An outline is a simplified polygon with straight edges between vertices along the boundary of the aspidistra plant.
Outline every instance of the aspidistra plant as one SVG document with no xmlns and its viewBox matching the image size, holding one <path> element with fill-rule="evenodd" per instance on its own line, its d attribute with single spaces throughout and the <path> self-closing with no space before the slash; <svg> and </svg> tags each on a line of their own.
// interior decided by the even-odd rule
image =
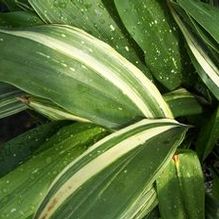
<svg viewBox="0 0 219 219">
<path fill-rule="evenodd" d="M 208 112 L 209 106 L 213 108 L 218 102 L 217 64 L 218 46 L 217 42 L 218 32 L 207 25 L 203 18 L 195 9 L 202 8 L 202 3 L 191 1 L 188 5 L 183 1 L 167 1 L 151 0 L 139 1 L 129 0 L 125 1 L 85 0 L 81 1 L 59 0 L 55 1 L 49 0 L 42 1 L 36 0 L 3 0 L 9 11 L 0 14 L 0 118 L 15 114 L 28 108 L 41 114 L 52 120 L 70 120 L 66 122 L 50 122 L 29 131 L 4 144 L 0 152 L 1 163 L 0 172 L 0 218 L 19 219 L 79 218 L 84 219 L 130 219 L 155 218 L 178 218 L 186 219 L 205 218 L 204 178 L 199 158 L 206 159 L 213 149 L 219 136 L 217 109 L 211 116 L 208 132 L 199 123 Z M 186 72 L 196 77 L 190 59 L 201 78 L 211 92 L 213 101 L 212 106 L 197 90 L 184 86 L 193 79 L 186 76 Z M 191 139 L 192 131 L 188 131 L 191 126 L 182 123 L 191 123 L 201 132 Z M 194 144 L 195 139 L 198 156 L 194 150 L 182 149 Z M 214 8 L 212 13 L 216 18 L 219 12 Z M 188 52 L 183 46 L 188 43 Z M 205 139 L 202 144 L 199 139 Z M 203 131 L 205 135 L 201 138 Z"/>
</svg>

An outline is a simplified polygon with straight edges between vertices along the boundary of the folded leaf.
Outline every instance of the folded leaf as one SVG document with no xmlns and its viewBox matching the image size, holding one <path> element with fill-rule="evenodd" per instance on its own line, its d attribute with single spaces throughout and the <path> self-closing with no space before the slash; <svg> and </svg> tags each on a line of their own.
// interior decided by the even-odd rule
<svg viewBox="0 0 219 219">
<path fill-rule="evenodd" d="M 175 155 L 172 160 L 164 171 L 159 177 L 156 182 L 157 184 L 157 188 L 159 203 L 160 212 L 163 219 L 170 219 L 174 218 L 183 219 L 205 219 L 204 210 L 204 180 L 200 163 L 196 153 L 189 150 L 184 150 Z"/>
<path fill-rule="evenodd" d="M 5 143 L 5 144 L 1 145 L 0 154 L 0 177 L 4 176 L 5 175 L 14 169 L 26 160 L 30 158 L 33 154 L 36 154 L 38 150 L 42 150 L 43 147 L 41 146 L 44 142 L 48 141 L 50 137 L 56 133 L 65 123 L 66 122 L 50 122 L 52 123 L 45 124 L 38 127 L 30 130 Z"/>
<path fill-rule="evenodd" d="M 135 43 L 124 28 L 120 24 L 119 16 L 114 13 L 113 15 L 107 10 L 106 5 L 103 0 L 89 0 L 77 1 L 67 0 L 63 1 L 57 0 L 43 0 L 45 1 L 37 0 L 29 0 L 31 5 L 39 16 L 45 23 L 50 24 L 66 24 L 74 26 L 84 30 L 101 40 L 111 45 L 114 49 L 125 57 L 143 71 L 147 77 L 152 78 L 149 71 L 138 56 L 138 49 Z M 110 10 L 113 7 L 111 1 Z"/>
<path fill-rule="evenodd" d="M 171 10 L 172 14 L 180 28 L 187 42 L 189 48 L 190 53 L 189 53 L 193 64 L 195 67 L 199 75 L 203 81 L 218 100 L 219 100 L 219 72 L 218 63 L 217 59 L 213 58 L 209 52 L 203 44 L 188 27 L 183 21 L 172 6 L 170 5 Z"/>
<path fill-rule="evenodd" d="M 160 209 L 156 208 L 154 210 L 149 213 L 146 217 L 143 218 L 145 219 L 160 219 L 160 215 L 159 210 Z"/>
<path fill-rule="evenodd" d="M 219 204 L 218 199 L 216 199 L 210 195 L 208 194 L 206 194 L 206 219 L 219 219 Z"/>
<path fill-rule="evenodd" d="M 219 44 L 219 28 L 218 24 L 219 16 L 219 9 L 216 7 L 214 7 L 209 4 L 199 1 L 193 0 L 187 1 L 181 0 L 177 0 L 177 1 L 182 8 L 197 22 L 215 39 L 218 44 Z"/>
<path fill-rule="evenodd" d="M 16 11 L 20 9 L 16 3 L 16 1 L 14 0 L 2 0 L 2 1 L 7 7 L 10 11 Z"/>
<path fill-rule="evenodd" d="M 212 151 L 216 143 L 219 138 L 219 107 L 217 107 L 217 108 L 208 120 L 201 128 L 200 132 L 198 135 L 196 143 L 196 150 L 201 160 L 205 160 L 207 157 Z"/>
<path fill-rule="evenodd" d="M 163 95 L 163 96 L 165 100 L 169 106 L 175 118 L 176 117 L 192 115 L 200 114 L 203 112 L 203 108 L 201 104 L 199 102 L 197 97 L 196 97 L 186 90 L 182 88 L 168 93 Z"/>
<path fill-rule="evenodd" d="M 77 159 L 67 166 L 56 179 L 46 197 L 36 213 L 35 218 L 45 219 L 48 218 L 94 218 L 98 219 L 111 218 L 135 218 L 130 209 L 142 195 L 146 190 L 150 188 L 158 176 L 168 163 L 173 155 L 178 145 L 182 142 L 187 128 L 172 120 L 165 119 L 163 120 L 143 120 L 114 133 L 106 137 L 95 144 Z"/>
<path fill-rule="evenodd" d="M 44 98 L 40 98 L 25 96 L 23 96 L 19 98 L 20 101 L 31 109 L 36 111 L 41 114 L 47 117 L 51 120 L 75 120 L 83 122 L 90 122 L 90 121 L 73 115 L 69 112 L 58 106 L 52 102 L 48 100 L 42 99 Z"/>
<path fill-rule="evenodd" d="M 20 9 L 24 10 L 25 11 L 33 11 L 33 9 L 30 4 L 29 1 L 30 0 L 14 0 L 14 1 Z"/>
<path fill-rule="evenodd" d="M 12 84 L 30 94 L 39 97 L 50 100 L 72 114 L 73 116 L 88 120 L 106 127 L 113 128 L 117 128 L 143 117 L 150 118 L 156 118 L 172 117 L 170 110 L 157 89 L 150 80 L 145 77 L 143 73 L 109 46 L 103 42 L 76 28 L 68 26 L 52 25 L 45 25 L 36 27 L 28 28 L 22 31 L 0 30 L 0 48 L 2 52 L 0 54 L 0 81 L 6 82 Z M 26 54 L 32 54 L 28 57 Z"/>
<path fill-rule="evenodd" d="M 120 16 L 124 24 L 131 35 L 142 49 L 144 51 L 146 64 L 149 68 L 156 79 L 160 82 L 167 88 L 171 90 L 179 87 L 182 82 L 183 76 L 184 66 L 185 68 L 184 58 L 181 53 L 182 52 L 181 48 L 180 36 L 174 21 L 170 15 L 169 16 L 168 8 L 165 1 L 155 0 L 148 0 L 144 1 L 138 0 L 114 0 L 115 3 Z"/>
<path fill-rule="evenodd" d="M 144 190 L 141 195 L 137 198 L 136 199 L 131 206 L 128 207 L 125 212 L 122 216 L 122 218 L 129 218 L 140 219 L 144 218 L 144 216 L 149 214 L 155 207 L 158 203 L 156 191 L 154 188 L 154 186 L 147 188 L 145 192 Z"/>
<path fill-rule="evenodd" d="M 186 212 L 184 208 L 183 197 L 182 198 L 183 195 L 180 187 L 180 183 L 177 174 L 176 164 L 174 160 L 172 159 L 169 163 L 165 170 L 163 172 L 158 178 L 156 182 L 157 186 L 157 193 L 158 195 L 160 212 L 163 219 L 170 219 L 174 218 L 181 219 L 186 219 Z M 174 155 L 177 156 L 179 155 Z"/>
<path fill-rule="evenodd" d="M 14 11 L 27 10 L 25 11 L 30 10 L 28 11 L 33 10 L 30 5 L 28 1 L 29 0 L 2 0 L 3 3 L 7 6 L 10 11 Z"/>
<path fill-rule="evenodd" d="M 29 11 L 16 11 L 12 12 L 8 12 L 0 13 L 0 26 L 9 27 L 21 27 L 30 26 L 39 25 L 43 24 L 42 20 L 34 13 Z"/>
<path fill-rule="evenodd" d="M 195 21 L 192 17 L 188 16 L 187 16 L 190 20 L 189 24 L 193 27 L 198 34 L 206 44 L 216 52 L 219 53 L 219 45 L 211 35 L 203 28 L 202 27 L 202 26 L 198 24 L 199 23 Z"/>
<path fill-rule="evenodd" d="M 17 99 L 21 96 L 25 93 L 9 85 L 2 83 L 0 83 L 0 119 L 6 117 L 20 112 L 28 108 L 26 106 Z"/>
<path fill-rule="evenodd" d="M 87 148 L 98 140 L 105 136 L 108 132 L 103 128 L 88 124 L 75 124 L 63 127 L 60 131 L 42 146 L 47 149 L 36 155 L 2 178 L 0 178 L 0 218 L 11 219 L 31 218 L 39 204 L 43 199 L 54 179 L 64 168 L 67 164 L 75 159 L 84 152 Z"/>
</svg>

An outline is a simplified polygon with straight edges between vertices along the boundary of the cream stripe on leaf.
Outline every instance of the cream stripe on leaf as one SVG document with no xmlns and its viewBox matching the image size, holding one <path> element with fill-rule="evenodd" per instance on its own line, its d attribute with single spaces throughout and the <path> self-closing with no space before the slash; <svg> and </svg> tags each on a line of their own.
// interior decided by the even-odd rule
<svg viewBox="0 0 219 219">
<path fill-rule="evenodd" d="M 124 218 L 131 218 L 139 212 L 135 212 L 134 209 L 144 209 L 145 213 L 155 203 L 154 196 L 151 196 L 151 192 L 145 197 L 150 205 L 141 201 L 145 193 L 151 186 L 160 172 L 163 170 L 173 155 L 177 147 L 183 139 L 187 129 L 188 128 L 172 120 L 165 119 L 163 120 L 143 120 L 114 133 L 98 142 L 77 159 L 66 167 L 53 183 L 46 197 L 39 208 L 35 216 L 36 219 L 57 218 L 102 218 Z M 136 207 L 130 210 L 131 205 Z"/>
<path fill-rule="evenodd" d="M 143 117 L 150 118 L 172 118 L 172 113 L 159 92 L 150 80 L 146 78 L 142 72 L 119 54 L 107 44 L 95 38 L 81 30 L 73 27 L 56 25 L 43 26 L 28 28 L 22 31 L 18 31 L 0 30 L 0 48 L 2 52 L 0 55 L 0 81 L 7 82 L 14 85 L 32 95 L 50 100 L 63 108 L 77 117 L 97 123 L 112 128 L 117 128 Z M 26 54 L 32 54 L 28 57 Z"/>
<path fill-rule="evenodd" d="M 180 18 L 174 9 L 170 6 L 173 16 L 175 20 L 179 26 L 187 42 L 189 48 L 191 52 L 190 51 L 190 56 L 193 63 L 199 75 L 203 81 L 219 101 L 219 69 L 216 62 L 215 64 L 209 55 L 194 36 L 194 35 L 187 27 Z"/>
<path fill-rule="evenodd" d="M 26 108 L 27 110 L 27 106 L 26 106 L 17 99 L 19 97 L 23 95 L 24 95 L 24 93 L 17 89 L 6 84 L 2 83 L 0 83 L 0 119 L 7 117 L 25 110 Z"/>
<path fill-rule="evenodd" d="M 46 195 L 51 184 L 58 174 L 62 171 L 64 167 L 79 156 L 98 140 L 109 134 L 108 130 L 104 129 L 101 127 L 86 123 L 74 123 L 66 126 L 65 123 L 54 123 L 53 125 L 47 126 L 41 129 L 29 131 L 16 139 L 4 147 L 0 154 L 1 158 L 0 176 L 5 175 L 0 178 L 0 219 L 17 219 L 32 218 L 40 203 Z M 26 161 L 21 164 L 21 160 Z"/>
<path fill-rule="evenodd" d="M 146 215 L 151 212 L 151 211 L 158 203 L 156 191 L 154 187 L 155 186 L 153 186 L 148 189 L 147 187 L 146 190 L 147 191 L 142 192 L 142 193 L 138 198 L 133 201 L 130 206 L 127 206 L 127 210 L 119 217 L 122 219 L 131 218 L 138 219 L 142 218 Z"/>
<path fill-rule="evenodd" d="M 35 110 L 43 115 L 47 117 L 51 120 L 76 120 L 82 122 L 90 122 L 90 121 L 83 118 L 78 117 L 68 112 L 62 108 L 58 107 L 50 101 L 48 101 L 44 99 L 32 97 L 22 97 L 18 99 L 20 99 L 22 103 L 23 102 L 31 109 Z"/>
<path fill-rule="evenodd" d="M 147 68 L 144 64 L 143 60 L 139 59 L 138 49 L 135 44 L 127 33 L 116 21 L 120 17 L 115 13 L 111 14 L 112 11 L 108 10 L 108 6 L 112 7 L 112 2 L 108 1 L 104 2 L 104 4 L 102 0 L 95 0 L 71 1 L 63 1 L 59 5 L 60 1 L 48 0 L 40 1 L 42 0 L 29 0 L 29 2 L 37 14 L 45 23 L 50 24 L 66 24 L 80 28 L 86 31 L 97 38 L 107 43 L 117 50 L 121 54 L 137 66 L 150 78 L 152 78 L 151 74 Z M 64 4 L 67 7 L 63 7 Z"/>
<path fill-rule="evenodd" d="M 185 89 L 183 88 L 164 94 L 163 96 L 165 100 L 169 106 L 175 118 L 185 116 L 191 115 L 200 114 L 203 112 L 204 108 L 201 103 L 203 103 L 207 104 L 205 100 L 202 97 L 194 95 Z"/>
</svg>

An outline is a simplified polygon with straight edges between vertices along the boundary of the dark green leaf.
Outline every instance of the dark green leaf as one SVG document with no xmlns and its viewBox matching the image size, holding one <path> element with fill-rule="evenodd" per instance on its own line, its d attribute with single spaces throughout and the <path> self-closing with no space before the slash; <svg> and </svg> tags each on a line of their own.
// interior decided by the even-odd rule
<svg viewBox="0 0 219 219">
<path fill-rule="evenodd" d="M 199 103 L 198 98 L 191 94 L 191 93 L 184 89 L 179 89 L 174 91 L 163 95 L 163 96 L 165 100 L 169 106 L 175 118 L 178 117 L 184 116 L 201 114 L 203 112 L 203 108 L 201 104 Z"/>
<path fill-rule="evenodd" d="M 190 57 L 199 75 L 203 81 L 208 87 L 218 100 L 219 98 L 219 62 L 218 62 L 216 57 L 212 57 L 212 54 L 209 54 L 208 50 L 206 50 L 206 46 L 203 45 L 203 44 L 191 30 L 186 23 L 183 22 L 183 21 L 172 6 L 170 4 L 171 11 L 185 38 L 187 42 L 189 48 L 190 53 Z"/>
<path fill-rule="evenodd" d="M 219 9 L 208 4 L 204 3 L 200 1 L 194 0 L 184 1 L 186 0 L 177 0 L 177 1 L 182 8 L 193 18 L 207 31 L 211 34 L 211 35 L 217 42 L 219 45 L 219 27 L 218 23 L 219 17 Z"/>
<path fill-rule="evenodd" d="M 0 119 L 20 112 L 28 108 L 24 105 L 18 98 L 23 95 L 25 93 L 9 85 L 2 83 L 0 83 Z"/>
<path fill-rule="evenodd" d="M 193 151 L 185 150 L 175 155 L 163 173 L 157 180 L 157 185 L 159 204 L 160 211 L 162 219 L 170 219 L 174 218 L 181 219 L 204 219 L 204 180 L 201 167 L 199 160 L 197 156 Z"/>
<path fill-rule="evenodd" d="M 111 128 L 118 128 L 144 117 L 149 118 L 171 118 L 172 114 L 158 90 L 148 78 L 138 69 L 105 43 L 78 29 L 73 27 L 60 25 L 45 25 L 41 26 L 28 28 L 22 31 L 18 31 L 0 30 L 0 48 L 2 52 L 0 54 L 0 81 L 8 82 L 23 90 L 29 94 L 49 100 L 73 115 L 76 120 L 90 121 Z M 31 57 L 26 55 L 31 53 Z"/>
<path fill-rule="evenodd" d="M 26 132 L 2 145 L 0 149 L 0 177 L 1 177 L 9 172 L 15 168 L 23 162 L 31 157 L 32 154 L 36 153 L 36 150 L 42 149 L 41 145 L 46 141 L 48 141 L 51 136 L 57 132 L 59 128 L 64 124 L 62 123 L 52 122 L 54 123 L 45 124 Z"/>
<path fill-rule="evenodd" d="M 145 60 L 146 64 L 149 68 L 156 79 L 164 85 L 168 89 L 172 90 L 180 86 L 182 82 L 185 64 L 183 60 L 182 54 L 186 55 L 181 48 L 182 44 L 179 33 L 176 26 L 174 21 L 170 15 L 168 8 L 165 1 L 155 0 L 149 0 L 145 1 L 137 0 L 114 0 L 115 4 L 123 22 L 129 32 L 143 50 L 145 54 Z"/>
<path fill-rule="evenodd" d="M 8 12 L 0 13 L 0 26 L 9 27 L 21 27 L 30 26 L 39 25 L 43 24 L 42 20 L 40 20 L 40 19 L 35 13 L 27 11 L 17 11 L 13 12 Z"/>
<path fill-rule="evenodd" d="M 5 176 L 0 179 L 0 219 L 18 219 L 30 217 L 31 218 L 39 204 L 44 197 L 56 176 L 61 172 L 67 164 L 75 159 L 84 152 L 87 148 L 98 140 L 105 136 L 108 132 L 103 128 L 88 124 L 76 124 L 65 126 L 61 130 L 42 146 L 47 149 L 36 155 Z"/>
<path fill-rule="evenodd" d="M 207 158 L 207 157 L 212 151 L 216 143 L 219 138 L 219 107 L 217 107 L 217 108 L 215 111 L 202 127 L 200 132 L 198 135 L 196 143 L 196 150 L 201 160 L 203 160 Z"/>
<path fill-rule="evenodd" d="M 219 219 L 219 204 L 218 199 L 215 198 L 208 194 L 206 194 L 206 219 Z"/>
<path fill-rule="evenodd" d="M 114 218 L 128 218 L 130 219 L 135 218 L 132 211 L 130 213 L 130 206 L 133 206 L 142 194 L 150 188 L 155 180 L 168 163 L 173 155 L 177 147 L 181 142 L 184 137 L 187 128 L 172 120 L 165 119 L 163 120 L 143 120 L 114 133 L 108 136 L 95 144 L 77 159 L 67 166 L 55 181 L 51 189 L 39 208 L 35 218 L 78 218 L 83 219 L 93 218 L 97 219 Z"/>
<path fill-rule="evenodd" d="M 82 0 L 77 1 L 67 0 L 43 0 L 28 0 L 36 12 L 45 23 L 52 24 L 68 24 L 77 27 L 86 31 L 101 40 L 102 40 L 110 45 L 117 51 L 120 53 L 139 68 L 151 79 L 151 74 L 139 58 L 135 50 L 135 45 L 132 41 L 128 34 L 123 31 L 118 24 L 118 18 L 116 23 L 114 18 L 112 18 L 110 14 L 101 0 Z"/>
</svg>

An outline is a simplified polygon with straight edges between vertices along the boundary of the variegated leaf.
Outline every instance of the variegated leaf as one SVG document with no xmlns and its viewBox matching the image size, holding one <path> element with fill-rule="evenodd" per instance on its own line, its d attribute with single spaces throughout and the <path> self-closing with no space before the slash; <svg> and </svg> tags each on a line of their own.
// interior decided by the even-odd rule
<svg viewBox="0 0 219 219">
<path fill-rule="evenodd" d="M 35 150 L 34 156 L 0 179 L 0 219 L 15 219 L 32 218 L 39 204 L 45 196 L 50 186 L 55 178 L 69 163 L 75 159 L 85 151 L 86 151 L 89 146 L 108 134 L 108 131 L 100 127 L 89 124 L 84 124 L 76 123 L 63 127 L 55 134 L 51 138 L 46 140 L 39 145 L 38 152 L 37 154 Z M 27 143 L 26 147 L 33 146 L 35 143 L 29 144 Z M 29 134 L 27 133 L 27 139 Z M 39 139 L 40 142 L 43 139 Z"/>
<path fill-rule="evenodd" d="M 172 117 L 170 110 L 157 89 L 149 79 L 147 79 L 143 73 L 108 45 L 83 31 L 74 27 L 55 25 L 45 25 L 16 31 L 0 30 L 0 48 L 2 52 L 0 54 L 0 81 L 10 83 L 32 95 L 50 100 L 67 111 L 80 120 L 83 119 L 111 128 L 117 128 L 143 117 L 150 118 L 156 118 Z M 31 53 L 31 57 L 26 55 Z"/>
<path fill-rule="evenodd" d="M 188 219 L 204 219 L 204 179 L 201 166 L 198 158 L 195 152 L 188 150 L 184 150 L 176 154 L 162 174 L 158 178 L 156 182 L 158 195 L 160 212 L 163 219 Z"/>
<path fill-rule="evenodd" d="M 95 144 L 83 154 L 65 168 L 53 183 L 52 187 L 34 217 L 38 219 L 57 218 L 75 218 L 79 217 L 80 219 L 89 218 L 115 218 L 126 218 L 133 219 L 135 215 L 130 209 L 142 195 L 152 184 L 171 159 L 178 145 L 182 142 L 187 128 L 173 120 L 164 119 L 162 120 L 143 120 L 114 133 L 106 137 Z M 147 206 L 147 209 L 142 209 L 146 210 L 151 206 Z M 141 203 L 144 205 L 148 203 Z"/>
<path fill-rule="evenodd" d="M 182 88 L 165 94 L 163 96 L 165 100 L 169 106 L 175 118 L 176 117 L 192 115 L 200 114 L 203 112 L 203 108 L 200 102 L 198 101 L 201 100 L 205 103 L 207 101 L 205 101 L 200 97 L 198 97 L 189 92 L 185 89 Z"/>
<path fill-rule="evenodd" d="M 203 81 L 208 87 L 210 91 L 214 94 L 217 99 L 219 100 L 219 74 L 218 61 L 214 62 L 214 58 L 211 58 L 211 54 L 209 54 L 207 48 L 204 47 L 197 38 L 194 34 L 183 21 L 177 13 L 175 9 L 170 5 L 170 6 L 172 14 L 181 30 L 187 42 L 189 49 L 190 53 L 189 53 L 193 64 L 195 67 L 200 77 Z"/>
<path fill-rule="evenodd" d="M 27 107 L 27 106 L 20 101 L 17 99 L 25 93 L 17 89 L 12 86 L 2 83 L 0 83 L 0 119 L 6 117 L 20 112 L 28 108 Z"/>
<path fill-rule="evenodd" d="M 42 146 L 44 142 L 48 141 L 50 137 L 54 135 L 60 128 L 66 124 L 66 122 L 49 122 L 51 123 L 44 124 L 30 130 L 29 130 L 22 134 L 1 145 L 0 156 L 0 177 L 2 177 L 30 158 L 31 158 L 32 154 L 37 155 L 35 154 L 42 150 L 43 146 Z"/>
<path fill-rule="evenodd" d="M 131 62 L 143 71 L 145 75 L 151 79 L 152 77 L 150 71 L 146 67 L 142 61 L 140 56 L 141 52 L 137 45 L 123 26 L 117 13 L 115 9 L 112 1 L 92 0 L 75 1 L 69 0 L 43 0 L 45 1 L 37 0 L 29 0 L 29 2 L 39 16 L 45 23 L 50 24 L 66 24 L 74 26 L 83 30 L 91 34 L 101 40 L 107 43 Z"/>
</svg>

